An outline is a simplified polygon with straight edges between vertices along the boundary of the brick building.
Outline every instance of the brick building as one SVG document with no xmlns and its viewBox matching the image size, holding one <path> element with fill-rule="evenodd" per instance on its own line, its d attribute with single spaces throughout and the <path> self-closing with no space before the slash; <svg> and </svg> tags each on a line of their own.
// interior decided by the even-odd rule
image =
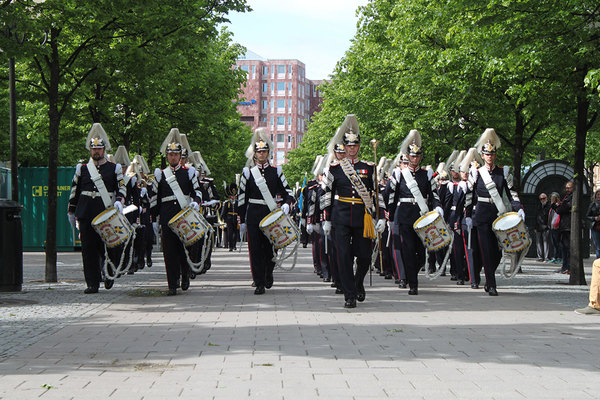
<svg viewBox="0 0 600 400">
<path fill-rule="evenodd" d="M 298 60 L 292 59 L 285 60 L 271 59 L 265 59 L 252 52 L 248 51 L 242 59 L 236 60 L 236 67 L 247 72 L 248 78 L 239 99 L 237 109 L 241 116 L 241 120 L 252 128 L 265 127 L 270 134 L 275 147 L 273 163 L 277 165 L 285 164 L 287 153 L 300 143 L 306 130 L 306 123 L 319 108 L 322 101 L 322 97 L 317 89 L 318 85 L 326 81 L 321 80 L 315 81 L 305 78 L 305 65 Z"/>
</svg>

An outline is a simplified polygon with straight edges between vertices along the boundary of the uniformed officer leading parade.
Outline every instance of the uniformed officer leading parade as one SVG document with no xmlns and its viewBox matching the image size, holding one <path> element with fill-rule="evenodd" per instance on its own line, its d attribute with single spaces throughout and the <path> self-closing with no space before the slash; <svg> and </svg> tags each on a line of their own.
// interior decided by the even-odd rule
<svg viewBox="0 0 600 400">
<path fill-rule="evenodd" d="M 376 238 L 375 229 L 381 233 L 385 228 L 385 219 L 380 219 L 374 228 L 372 218 L 376 207 L 384 203 L 378 199 L 375 205 L 372 197 L 375 185 L 374 178 L 375 163 L 358 160 L 358 153 L 360 149 L 360 134 L 357 120 L 354 115 L 348 115 L 336 134 L 343 142 L 346 152 L 346 158 L 333 162 L 330 166 L 326 176 L 326 186 L 322 207 L 324 215 L 323 231 L 327 237 L 335 224 L 335 244 L 338 256 L 338 266 L 345 299 L 344 308 L 355 308 L 357 300 L 361 302 L 365 300 L 366 296 L 363 281 L 370 267 L 372 248 L 372 240 Z M 353 271 L 353 262 L 355 255 L 357 265 L 356 276 Z"/>
</svg>

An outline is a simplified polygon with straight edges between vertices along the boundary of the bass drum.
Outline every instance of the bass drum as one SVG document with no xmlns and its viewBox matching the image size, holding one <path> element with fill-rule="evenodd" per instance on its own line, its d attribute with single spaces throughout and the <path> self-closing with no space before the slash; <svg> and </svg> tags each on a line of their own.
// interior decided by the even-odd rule
<svg viewBox="0 0 600 400">
<path fill-rule="evenodd" d="M 127 242 L 132 235 L 133 231 L 131 225 L 125 216 L 119 212 L 116 208 L 111 207 L 98 214 L 92 221 L 92 226 L 100 236 L 105 244 L 109 248 L 114 248 Z"/>
<path fill-rule="evenodd" d="M 492 227 L 502 250 L 507 253 L 515 253 L 523 250 L 531 245 L 531 240 L 527 229 L 521 217 L 515 212 L 509 212 L 501 215 L 493 222 Z"/>
</svg>

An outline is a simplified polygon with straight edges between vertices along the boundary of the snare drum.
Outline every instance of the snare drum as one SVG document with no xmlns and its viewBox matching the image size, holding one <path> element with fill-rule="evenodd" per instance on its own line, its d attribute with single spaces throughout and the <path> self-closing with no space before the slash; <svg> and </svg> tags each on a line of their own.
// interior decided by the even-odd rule
<svg viewBox="0 0 600 400">
<path fill-rule="evenodd" d="M 168 225 L 173 232 L 177 234 L 184 246 L 188 247 L 200 240 L 211 228 L 210 224 L 206 220 L 198 211 L 188 206 L 175 215 L 169 222 Z"/>
<path fill-rule="evenodd" d="M 108 248 L 112 248 L 120 245 L 126 242 L 131 236 L 133 231 L 131 225 L 125 216 L 119 212 L 116 208 L 111 207 L 98 214 L 92 221 L 92 226 L 101 237 L 103 241 Z"/>
<path fill-rule="evenodd" d="M 449 245 L 452 240 L 452 235 L 445 221 L 437 211 L 430 211 L 415 221 L 413 228 L 420 238 L 428 251 L 436 251 Z"/>
<path fill-rule="evenodd" d="M 522 250 L 531 244 L 531 240 L 525 224 L 517 212 L 509 212 L 501 215 L 492 223 L 492 228 L 497 238 L 501 248 L 507 253 L 514 253 Z"/>
<path fill-rule="evenodd" d="M 280 249 L 285 247 L 297 240 L 298 236 L 298 230 L 289 215 L 284 214 L 280 208 L 272 212 L 262 219 L 259 226 L 262 231 L 269 239 L 275 248 L 276 249 Z"/>
</svg>

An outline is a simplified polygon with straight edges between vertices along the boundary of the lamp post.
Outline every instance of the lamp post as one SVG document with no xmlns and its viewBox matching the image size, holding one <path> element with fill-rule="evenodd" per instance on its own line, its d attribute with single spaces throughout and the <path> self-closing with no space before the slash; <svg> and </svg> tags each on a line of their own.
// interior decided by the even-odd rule
<svg viewBox="0 0 600 400">
<path fill-rule="evenodd" d="M 15 61 L 14 57 L 9 57 L 9 103 L 10 125 L 10 157 L 11 161 L 10 165 L 11 169 L 11 196 L 12 200 L 18 203 L 19 199 L 18 180 L 18 170 L 17 147 L 17 124 L 16 101 L 15 76 Z"/>
</svg>

